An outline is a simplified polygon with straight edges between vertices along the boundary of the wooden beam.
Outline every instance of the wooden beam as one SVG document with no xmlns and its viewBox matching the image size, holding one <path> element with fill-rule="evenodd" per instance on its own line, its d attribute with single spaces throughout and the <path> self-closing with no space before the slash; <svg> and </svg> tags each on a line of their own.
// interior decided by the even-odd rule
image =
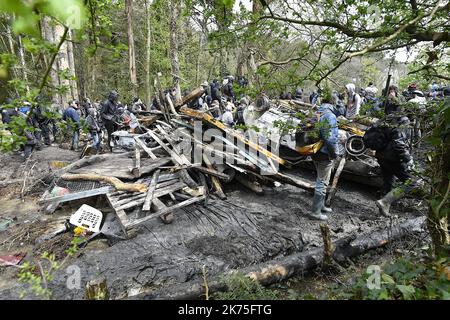
<svg viewBox="0 0 450 320">
<path fill-rule="evenodd" d="M 169 153 L 169 154 L 176 163 L 181 165 L 186 164 L 175 151 L 170 149 L 156 134 L 149 129 L 148 128 L 148 132 L 153 139 L 167 152 Z"/>
<path fill-rule="evenodd" d="M 187 186 L 182 182 L 180 182 L 173 185 L 157 190 L 155 190 L 153 197 L 160 197 L 169 193 L 172 192 L 182 189 Z M 143 194 L 143 196 L 131 202 L 129 202 L 118 207 L 118 209 L 123 209 L 123 210 L 138 206 L 143 204 L 145 200 L 145 196 Z"/>
<path fill-rule="evenodd" d="M 153 214 L 147 216 L 143 218 L 134 220 L 129 225 L 128 223 L 127 228 L 131 228 L 136 226 L 137 225 L 150 220 L 151 219 L 162 216 L 177 209 L 179 209 L 194 203 L 204 200 L 206 197 L 205 195 L 197 197 L 194 197 L 188 200 L 183 201 L 170 207 L 168 207 Z"/>
<path fill-rule="evenodd" d="M 156 155 L 153 153 L 151 149 L 146 146 L 142 140 L 138 137 L 134 137 L 134 139 L 139 146 L 149 155 L 151 159 L 157 159 Z"/>
<path fill-rule="evenodd" d="M 159 168 L 154 174 L 150 183 L 149 187 L 142 209 L 144 211 L 150 211 L 150 208 L 153 197 L 157 184 L 158 179 L 160 172 Z"/>
<path fill-rule="evenodd" d="M 180 100 L 175 103 L 175 106 L 178 107 L 182 106 L 195 99 L 201 96 L 204 92 L 204 91 L 203 87 L 198 87 L 196 88 L 185 96 Z"/>
<path fill-rule="evenodd" d="M 211 176 L 211 180 L 216 194 L 219 198 L 223 200 L 227 198 L 224 192 L 223 191 L 221 184 L 218 178 L 214 176 Z M 214 169 L 212 164 L 210 160 L 206 154 L 204 152 L 203 157 L 203 159 L 208 169 Z"/>
<path fill-rule="evenodd" d="M 134 162 L 134 166 L 131 170 L 131 172 L 135 178 L 139 178 L 140 176 L 141 161 L 140 160 L 140 150 L 138 144 L 136 144 L 135 147 Z"/>
<path fill-rule="evenodd" d="M 242 136 L 241 134 L 231 128 L 228 127 L 224 124 L 218 120 L 214 119 L 211 115 L 194 110 L 183 106 L 180 110 L 181 112 L 190 116 L 198 118 L 211 124 L 225 132 L 231 136 L 241 141 L 245 144 L 269 158 L 283 165 L 290 165 L 287 161 L 272 153 L 266 149 Z"/>
<path fill-rule="evenodd" d="M 167 207 L 162 201 L 157 198 L 154 198 L 152 202 L 152 203 L 155 207 L 157 210 L 155 211 L 161 211 L 166 209 Z M 170 211 L 165 214 L 161 216 L 160 217 L 165 224 L 170 224 L 173 220 L 173 212 Z M 172 193 L 169 194 L 172 195 Z"/>
</svg>

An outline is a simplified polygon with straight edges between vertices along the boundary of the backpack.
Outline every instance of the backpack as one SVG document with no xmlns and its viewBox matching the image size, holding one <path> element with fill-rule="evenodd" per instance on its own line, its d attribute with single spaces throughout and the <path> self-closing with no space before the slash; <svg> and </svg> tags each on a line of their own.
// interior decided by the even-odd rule
<svg viewBox="0 0 450 320">
<path fill-rule="evenodd" d="M 374 150 L 382 150 L 388 145 L 392 133 L 392 129 L 386 126 L 376 126 L 376 125 L 369 128 L 365 133 L 363 137 L 364 145 L 368 148 Z"/>
</svg>

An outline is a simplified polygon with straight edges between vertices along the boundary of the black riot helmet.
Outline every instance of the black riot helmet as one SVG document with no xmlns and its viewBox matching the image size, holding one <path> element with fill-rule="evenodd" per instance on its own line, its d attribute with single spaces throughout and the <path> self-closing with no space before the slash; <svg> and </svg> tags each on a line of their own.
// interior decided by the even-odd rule
<svg viewBox="0 0 450 320">
<path fill-rule="evenodd" d="M 117 102 L 118 98 L 119 95 L 117 91 L 113 90 L 109 93 L 108 99 L 113 102 Z"/>
</svg>

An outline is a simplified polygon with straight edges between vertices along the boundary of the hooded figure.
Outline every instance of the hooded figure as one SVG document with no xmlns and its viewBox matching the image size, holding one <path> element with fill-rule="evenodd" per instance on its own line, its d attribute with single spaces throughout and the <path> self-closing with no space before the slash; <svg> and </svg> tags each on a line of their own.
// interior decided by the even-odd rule
<svg viewBox="0 0 450 320">
<path fill-rule="evenodd" d="M 302 95 L 303 93 L 301 88 L 297 88 L 295 94 L 294 99 L 296 100 L 300 100 L 301 102 L 302 98 Z"/>
<path fill-rule="evenodd" d="M 118 98 L 119 94 L 113 89 L 109 94 L 107 100 L 103 102 L 101 110 L 101 117 L 108 134 L 108 144 L 112 153 L 111 138 L 112 140 L 112 133 L 117 130 L 117 125 L 114 120 L 116 116 L 118 104 Z"/>
<path fill-rule="evenodd" d="M 221 121 L 225 124 L 229 126 L 232 126 L 234 122 L 234 119 L 232 111 L 234 105 L 230 102 L 228 102 L 225 106 L 225 111 L 222 116 Z"/>
<path fill-rule="evenodd" d="M 383 179 L 383 191 L 384 197 L 376 202 L 381 214 L 387 216 L 390 214 L 390 207 L 393 202 L 403 197 L 405 193 L 412 191 L 417 185 L 412 171 L 414 164 L 413 159 L 410 153 L 408 140 L 407 127 L 409 121 L 407 117 L 397 118 L 399 117 L 388 117 L 383 122 L 381 121 L 375 124 L 365 132 L 364 139 L 365 146 L 376 151 L 375 156 L 380 166 Z M 396 177 L 403 185 L 393 189 L 393 187 Z"/>
<path fill-rule="evenodd" d="M 324 221 L 328 219 L 326 214 L 332 212 L 332 209 L 325 206 L 325 200 L 326 192 L 330 179 L 334 159 L 339 155 L 339 149 L 338 145 L 339 141 L 339 133 L 337 119 L 342 114 L 340 109 L 331 104 L 332 100 L 332 95 L 330 90 L 326 89 L 322 93 L 322 103 L 318 109 L 317 114 L 319 121 L 319 138 L 324 141 L 324 143 L 320 150 L 312 156 L 316 169 L 317 175 L 313 201 L 312 211 L 309 215 L 316 219 Z"/>
<path fill-rule="evenodd" d="M 347 109 L 345 117 L 349 119 L 356 117 L 355 116 L 359 115 L 359 113 L 361 105 L 361 99 L 360 95 L 356 92 L 356 88 L 354 84 L 350 83 L 345 86 L 347 94 L 347 101 L 346 105 Z"/>
<path fill-rule="evenodd" d="M 398 87 L 395 85 L 390 85 L 388 89 L 387 101 L 385 107 L 385 115 L 388 115 L 393 113 L 397 113 L 401 111 L 400 103 L 400 99 L 398 91 Z"/>
</svg>

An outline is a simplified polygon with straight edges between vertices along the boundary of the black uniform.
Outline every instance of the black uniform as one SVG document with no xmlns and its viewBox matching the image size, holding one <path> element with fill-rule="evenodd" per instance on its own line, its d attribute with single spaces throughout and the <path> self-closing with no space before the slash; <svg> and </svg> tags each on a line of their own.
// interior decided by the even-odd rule
<svg viewBox="0 0 450 320">
<path fill-rule="evenodd" d="M 404 127 L 408 121 L 406 117 L 400 119 L 404 122 L 395 121 L 384 125 L 375 125 L 365 132 L 364 139 L 365 146 L 376 151 L 376 157 L 381 169 L 384 183 L 383 192 L 386 193 L 392 190 L 396 177 L 403 183 L 413 178 L 409 167 L 412 162 L 412 158 L 409 151 L 408 138 L 408 129 Z M 413 187 L 413 182 L 408 186 Z"/>
<path fill-rule="evenodd" d="M 117 101 L 118 97 L 118 93 L 116 91 L 112 91 L 109 95 L 108 99 L 102 103 L 101 113 L 101 117 L 103 121 L 104 126 L 107 131 L 108 137 L 108 145 L 111 151 L 112 151 L 111 143 L 112 133 L 117 130 L 117 125 L 115 121 L 118 106 Z"/>
<path fill-rule="evenodd" d="M 36 139 L 37 137 L 39 141 L 43 136 L 44 143 L 47 145 L 51 145 L 50 138 L 50 129 L 51 119 L 44 114 L 42 110 L 41 106 L 37 105 L 33 110 L 33 114 L 34 120 L 37 125 L 39 129 L 39 134 L 36 134 Z"/>
</svg>

